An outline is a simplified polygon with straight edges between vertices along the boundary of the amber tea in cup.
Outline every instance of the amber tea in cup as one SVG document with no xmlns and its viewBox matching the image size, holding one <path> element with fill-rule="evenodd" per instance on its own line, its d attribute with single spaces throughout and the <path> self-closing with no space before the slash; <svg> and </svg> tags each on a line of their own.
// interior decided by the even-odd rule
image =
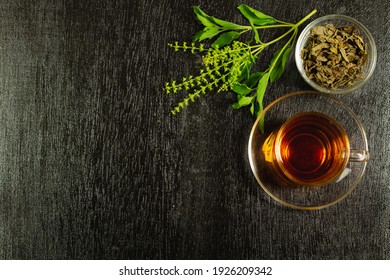
<svg viewBox="0 0 390 280">
<path fill-rule="evenodd" d="M 324 185 L 337 179 L 341 174 L 348 163 L 350 151 L 350 146 L 348 137 L 344 129 L 334 120 L 330 117 L 324 114 L 316 112 L 305 112 L 294 116 L 287 120 L 274 135 L 273 145 L 273 163 L 277 170 L 293 182 L 301 185 L 312 186 L 319 186 Z"/>
<path fill-rule="evenodd" d="M 269 104 L 258 117 L 252 127 L 248 143 L 248 158 L 253 173 L 258 183 L 267 194 L 277 202 L 289 207 L 304 210 L 313 210 L 328 207 L 339 202 L 349 195 L 362 180 L 369 158 L 368 143 L 363 125 L 354 112 L 338 98 L 328 94 L 310 91 L 288 93 Z"/>
</svg>

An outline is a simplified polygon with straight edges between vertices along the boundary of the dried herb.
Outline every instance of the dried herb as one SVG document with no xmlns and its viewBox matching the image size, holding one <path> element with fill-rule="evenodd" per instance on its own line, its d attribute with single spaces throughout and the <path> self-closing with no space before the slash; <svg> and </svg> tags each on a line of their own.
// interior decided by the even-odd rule
<svg viewBox="0 0 390 280">
<path fill-rule="evenodd" d="M 318 84 L 327 88 L 335 89 L 347 86 L 351 86 L 357 82 L 363 76 L 363 67 L 367 59 L 367 54 L 366 45 L 358 30 L 354 26 L 336 27 L 330 23 L 325 26 L 318 26 L 311 29 L 307 47 L 302 50 L 301 56 L 304 62 L 304 68 L 308 77 L 313 80 Z"/>
</svg>

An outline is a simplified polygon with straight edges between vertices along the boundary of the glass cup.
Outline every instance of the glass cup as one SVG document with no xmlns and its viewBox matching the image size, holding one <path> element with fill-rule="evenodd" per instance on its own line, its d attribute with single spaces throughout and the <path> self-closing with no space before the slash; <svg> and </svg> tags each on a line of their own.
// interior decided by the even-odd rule
<svg viewBox="0 0 390 280">
<path fill-rule="evenodd" d="M 294 208 L 310 210 L 326 207 L 338 202 L 347 196 L 357 186 L 363 175 L 369 156 L 367 141 L 363 126 L 352 110 L 336 98 L 330 95 L 311 91 L 290 93 L 278 99 L 265 108 L 254 124 L 250 136 L 248 150 L 249 159 L 252 170 L 258 182 L 267 193 L 278 202 Z"/>
</svg>

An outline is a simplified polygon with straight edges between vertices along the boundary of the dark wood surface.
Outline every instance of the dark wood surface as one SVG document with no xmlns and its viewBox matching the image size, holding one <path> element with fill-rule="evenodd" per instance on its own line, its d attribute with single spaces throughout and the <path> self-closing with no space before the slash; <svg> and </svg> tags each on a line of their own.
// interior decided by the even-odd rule
<svg viewBox="0 0 390 280">
<path fill-rule="evenodd" d="M 390 187 L 389 180 L 390 156 L 389 9 L 388 0 L 335 1 L 274 0 L 252 1 L 125 0 L 121 1 L 31 0 L 0 0 L 0 259 L 390 259 Z M 243 2 L 283 20 L 295 22 L 315 8 L 319 11 L 313 18 L 334 13 L 346 14 L 360 20 L 372 33 L 378 46 L 378 64 L 373 78 L 353 95 L 341 97 L 359 116 L 366 127 L 371 156 L 365 177 L 357 189 L 341 203 L 321 211 L 304 212 L 286 208 L 271 200 L 258 185 L 250 170 L 247 154 L 247 141 L 254 120 L 246 110 L 232 111 L 234 96 L 228 93 L 207 95 L 175 117 L 168 112 L 180 100 L 180 96 L 167 96 L 161 91 L 165 82 L 194 72 L 200 60 L 188 54 L 176 53 L 166 46 L 169 42 L 190 40 L 201 27 L 193 15 L 192 6 L 199 5 L 210 14 L 236 22 L 245 22 L 235 8 Z M 309 88 L 300 77 L 291 58 L 281 79 L 269 87 L 265 99 L 266 104 L 287 93 Z"/>
</svg>

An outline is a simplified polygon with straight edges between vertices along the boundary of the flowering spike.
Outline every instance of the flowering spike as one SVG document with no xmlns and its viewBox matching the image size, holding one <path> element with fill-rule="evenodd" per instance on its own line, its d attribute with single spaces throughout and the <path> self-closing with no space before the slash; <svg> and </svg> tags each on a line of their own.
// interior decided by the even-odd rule
<svg viewBox="0 0 390 280">
<path fill-rule="evenodd" d="M 174 50 L 177 51 L 178 51 L 180 46 L 179 46 L 177 41 L 176 41 L 174 46 Z"/>
<path fill-rule="evenodd" d="M 195 94 L 189 94 L 189 97 L 192 102 L 194 102 L 195 98 Z"/>
<path fill-rule="evenodd" d="M 196 43 L 192 42 L 191 47 L 191 53 L 194 54 L 195 52 L 196 46 L 195 48 L 195 44 Z"/>
</svg>

